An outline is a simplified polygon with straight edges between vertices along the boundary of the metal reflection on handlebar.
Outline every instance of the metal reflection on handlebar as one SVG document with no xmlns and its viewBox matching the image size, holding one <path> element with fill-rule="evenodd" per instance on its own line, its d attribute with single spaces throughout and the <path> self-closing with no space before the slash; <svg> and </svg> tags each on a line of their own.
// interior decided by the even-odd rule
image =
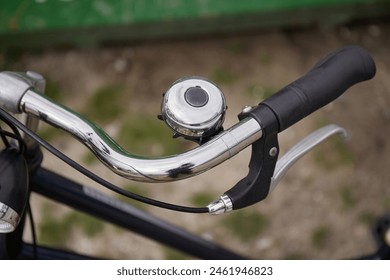
<svg viewBox="0 0 390 280">
<path fill-rule="evenodd" d="M 257 121 L 251 118 L 247 118 L 241 121 L 229 129 L 219 134 L 205 144 L 181 154 L 166 157 L 154 158 L 141 157 L 128 153 L 101 129 L 94 124 L 68 109 L 55 103 L 47 98 L 32 90 L 28 90 L 21 100 L 20 105 L 21 110 L 27 113 L 38 117 L 42 120 L 68 132 L 84 144 L 107 166 L 113 171 L 118 174 L 129 179 L 146 182 L 154 182 L 175 181 L 196 175 L 205 171 L 219 164 L 235 155 L 243 149 L 262 137 L 261 126 Z"/>
</svg>

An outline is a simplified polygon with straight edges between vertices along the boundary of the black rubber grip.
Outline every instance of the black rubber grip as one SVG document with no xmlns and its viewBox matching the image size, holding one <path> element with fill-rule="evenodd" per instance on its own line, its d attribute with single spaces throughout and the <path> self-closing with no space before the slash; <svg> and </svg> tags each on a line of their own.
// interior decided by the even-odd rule
<svg viewBox="0 0 390 280">
<path fill-rule="evenodd" d="M 324 106 L 340 96 L 343 92 L 356 83 L 370 79 L 375 75 L 376 69 L 375 64 L 371 56 L 362 48 L 358 46 L 349 46 L 338 50 L 328 55 L 316 64 L 310 71 L 300 78 L 279 91 L 272 96 L 265 100 L 259 104 L 269 107 L 274 113 L 278 119 L 279 123 L 279 132 L 287 128 L 316 110 Z"/>
</svg>

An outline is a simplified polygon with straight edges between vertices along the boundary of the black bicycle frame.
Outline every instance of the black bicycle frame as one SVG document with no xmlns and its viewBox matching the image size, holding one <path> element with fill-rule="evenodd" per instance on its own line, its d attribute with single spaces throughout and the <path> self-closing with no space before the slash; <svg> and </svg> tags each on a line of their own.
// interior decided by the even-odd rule
<svg viewBox="0 0 390 280">
<path fill-rule="evenodd" d="M 235 253 L 213 243 L 207 241 L 185 230 L 147 213 L 131 205 L 108 196 L 94 189 L 82 185 L 46 169 L 40 167 L 30 179 L 30 190 L 43 196 L 83 212 L 151 239 L 198 258 L 205 259 L 243 259 L 243 257 Z M 11 255 L 29 259 L 37 257 L 40 259 L 88 259 L 93 257 L 85 256 L 62 250 L 40 246 L 35 247 L 31 244 L 24 243 L 21 238 L 23 227 L 22 223 L 19 231 L 12 233 L 13 239 L 13 250 L 19 250 Z"/>
<path fill-rule="evenodd" d="M 235 253 L 216 244 L 205 240 L 200 237 L 141 210 L 129 204 L 106 195 L 92 188 L 80 184 L 41 167 L 30 178 L 30 191 L 71 207 L 75 209 L 148 238 L 200 259 L 244 259 L 244 257 Z M 16 231 L 8 234 L 0 234 L 0 259 L 10 258 L 15 259 L 94 259 L 97 257 L 82 255 L 66 250 L 25 243 L 22 238 L 25 227 L 25 214 Z M 390 215 L 381 219 L 374 229 L 374 235 L 377 239 L 378 247 L 377 251 L 372 254 L 358 257 L 364 259 L 390 259 L 390 248 L 384 240 L 384 233 L 390 225 Z"/>
</svg>

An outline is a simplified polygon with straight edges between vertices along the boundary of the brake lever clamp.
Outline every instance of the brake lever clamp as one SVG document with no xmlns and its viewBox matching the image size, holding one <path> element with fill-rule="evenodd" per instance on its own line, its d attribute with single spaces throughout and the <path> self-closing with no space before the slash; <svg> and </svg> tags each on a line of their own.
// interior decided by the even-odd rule
<svg viewBox="0 0 390 280">
<path fill-rule="evenodd" d="M 279 147 L 277 135 L 279 130 L 279 123 L 274 113 L 266 106 L 261 104 L 253 108 L 244 110 L 238 116 L 240 120 L 249 117 L 254 118 L 261 126 L 263 136 L 252 144 L 252 153 L 249 165 L 249 171 L 246 177 L 242 179 L 233 187 L 222 195 L 219 200 L 212 202 L 207 206 L 210 214 L 219 214 L 246 207 L 265 199 L 270 191 L 271 182 L 274 172 L 279 153 Z"/>
</svg>

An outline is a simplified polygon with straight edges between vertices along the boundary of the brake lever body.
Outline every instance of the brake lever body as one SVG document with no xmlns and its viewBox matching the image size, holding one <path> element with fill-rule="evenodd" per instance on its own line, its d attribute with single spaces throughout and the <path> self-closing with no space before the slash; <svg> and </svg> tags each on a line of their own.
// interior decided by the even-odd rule
<svg viewBox="0 0 390 280">
<path fill-rule="evenodd" d="M 266 165 L 265 163 L 259 165 L 267 170 L 262 173 L 269 173 L 271 171 L 268 169 L 274 167 L 273 176 L 257 181 L 258 184 L 252 186 L 253 192 L 244 192 L 240 200 L 245 201 L 244 207 L 248 206 L 266 198 L 270 192 L 272 192 L 290 168 L 302 157 L 320 144 L 334 135 L 338 134 L 345 140 L 348 136 L 347 131 L 343 128 L 337 125 L 331 124 L 318 129 L 307 136 L 290 149 L 287 153 L 275 163 L 271 162 Z M 223 195 L 217 200 L 208 205 L 210 215 L 211 214 L 221 214 L 236 209 L 242 208 L 242 205 L 237 205 L 235 198 L 231 196 L 232 192 L 231 190 L 236 188 L 240 183 L 245 181 L 246 188 L 248 185 L 247 176 L 234 187 Z M 272 145 L 263 144 L 267 147 L 268 154 L 263 153 L 263 158 L 268 156 L 270 160 L 277 158 L 278 148 L 274 139 Z M 262 195 L 253 195 L 255 192 Z M 263 137 L 260 141 L 267 138 Z M 259 174 L 263 171 L 259 170 Z M 243 187 L 240 187 L 241 192 Z"/>
<path fill-rule="evenodd" d="M 244 119 L 249 117 L 254 119 L 260 124 L 262 131 L 262 137 L 252 144 L 252 153 L 249 165 L 249 171 L 247 175 L 237 183 L 229 190 L 222 195 L 220 199 L 208 205 L 209 213 L 214 214 L 219 214 L 246 207 L 256 203 L 266 198 L 268 194 L 275 168 L 279 152 L 278 136 L 279 128 L 279 122 L 273 111 L 267 106 L 261 104 L 244 111 L 238 115 L 239 119 Z"/>
</svg>

